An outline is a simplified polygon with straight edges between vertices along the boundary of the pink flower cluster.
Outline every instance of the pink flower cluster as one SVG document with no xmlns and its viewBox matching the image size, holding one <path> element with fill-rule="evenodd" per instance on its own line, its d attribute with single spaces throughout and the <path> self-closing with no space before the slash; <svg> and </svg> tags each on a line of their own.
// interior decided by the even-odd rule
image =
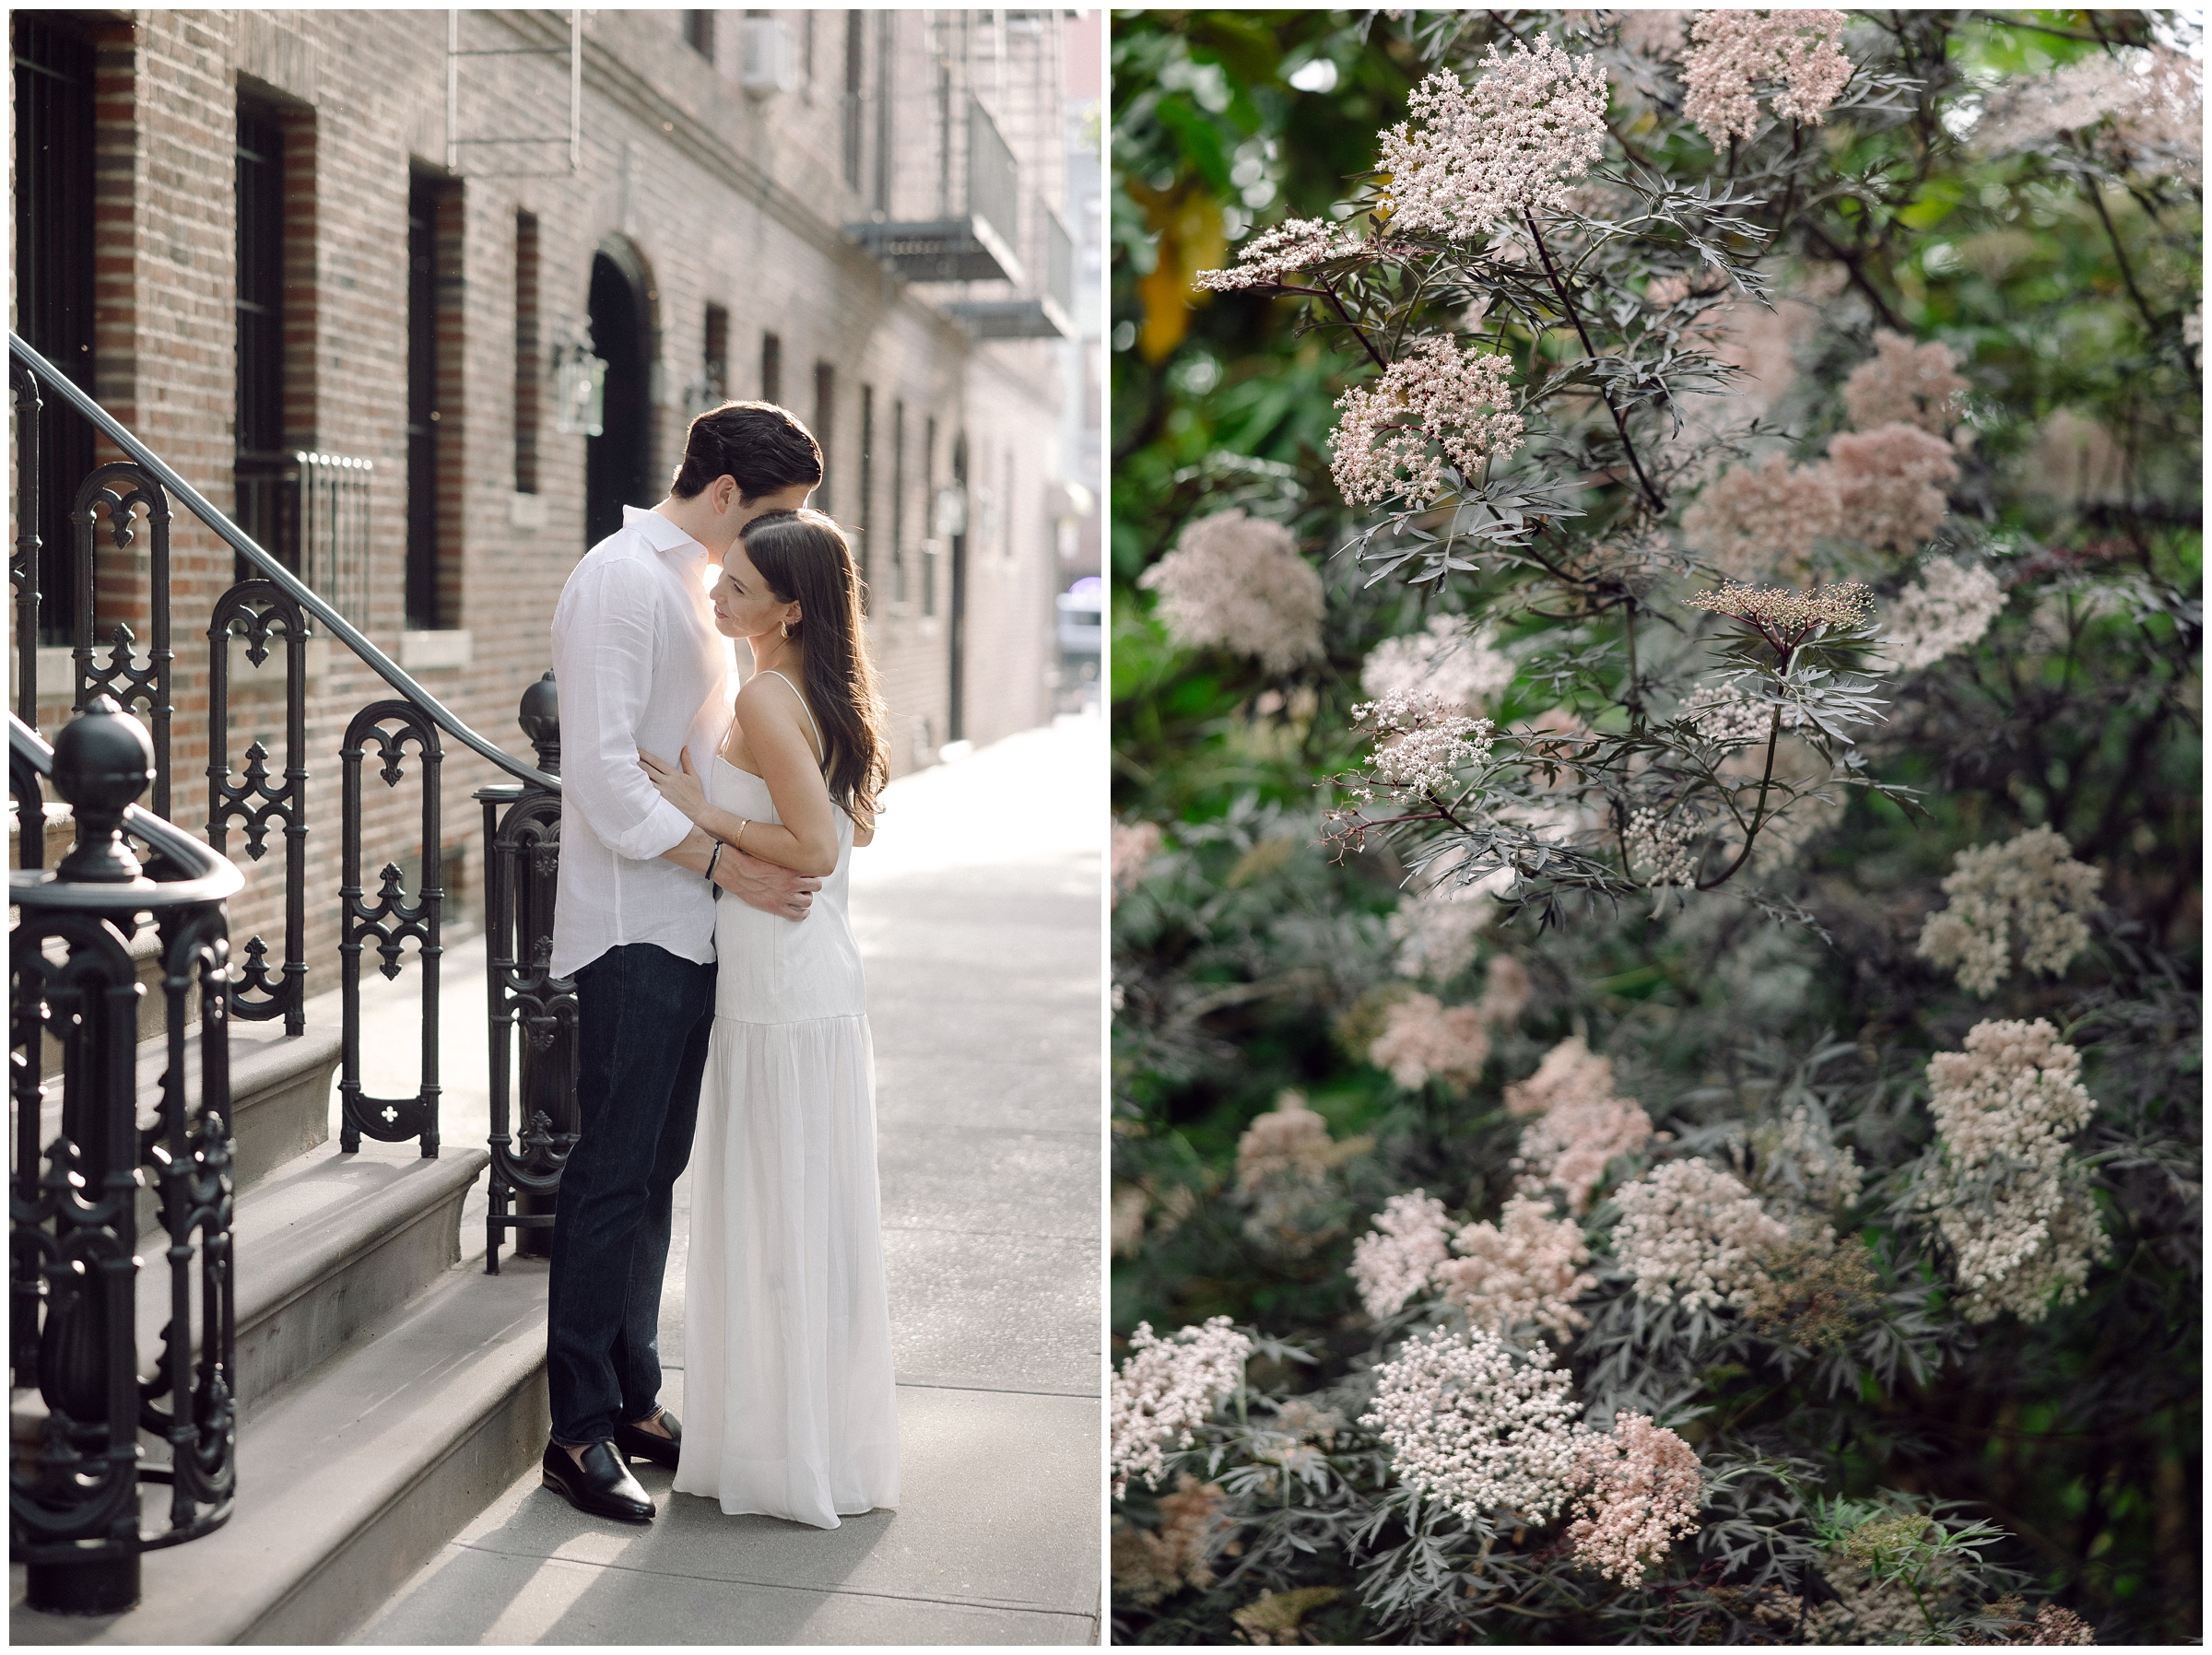
<svg viewBox="0 0 2212 1655">
<path fill-rule="evenodd" d="M 1649 1566 L 1664 1559 L 1676 1538 L 1696 1532 L 1703 1488 L 1701 1468 L 1693 1450 L 1681 1438 L 1641 1414 L 1619 1414 L 1610 1434 L 1583 1438 L 1574 1475 L 1583 1487 L 1572 1507 L 1577 1518 L 1566 1531 L 1577 1561 L 1606 1578 L 1629 1586 L 1641 1580 Z"/>
<path fill-rule="evenodd" d="M 1117 901 L 1143 879 L 1147 863 L 1159 851 L 1163 836 L 1159 825 L 1148 822 L 1127 824 L 1117 820 L 1112 824 L 1111 855 L 1111 880 L 1113 901 Z"/>
<path fill-rule="evenodd" d="M 1556 1188 L 1563 1192 L 1571 1214 L 1586 1213 L 1608 1166 L 1616 1157 L 1640 1150 L 1651 1140 L 1650 1118 L 1633 1099 L 1615 1096 L 1611 1060 L 1591 1054 L 1580 1037 L 1571 1037 L 1553 1049 L 1528 1080 L 1507 1087 L 1504 1096 L 1510 1112 L 1538 1117 L 1523 1132 L 1516 1160 L 1524 1190 Z"/>
<path fill-rule="evenodd" d="M 1408 100 L 1410 120 L 1381 135 L 1378 170 L 1389 175 L 1392 229 L 1405 232 L 1427 232 L 1462 239 L 1527 212 L 1556 211 L 1566 204 L 1568 180 L 1582 177 L 1603 152 L 1607 96 L 1605 72 L 1595 57 L 1571 58 L 1545 36 L 1531 49 L 1517 42 L 1510 54 L 1492 44 L 1481 76 L 1467 88 L 1452 70 L 1440 71 L 1424 80 Z"/>
<path fill-rule="evenodd" d="M 1751 137 L 1758 128 L 1757 88 L 1780 86 L 1769 97 L 1774 116 L 1817 125 L 1850 80 L 1853 66 L 1840 46 L 1845 14 L 1839 10 L 1808 8 L 1768 11 L 1722 9 L 1699 11 L 1691 29 L 1691 47 L 1684 62 L 1685 113 L 1717 148 L 1732 136 Z"/>
<path fill-rule="evenodd" d="M 1512 683 L 1514 663 L 1496 648 L 1488 627 L 1479 629 L 1465 616 L 1438 615 L 1431 616 L 1422 631 L 1383 640 L 1371 651 L 1361 668 L 1360 687 L 1372 698 L 1394 693 L 1426 693 L 1470 713 L 1495 699 Z"/>
<path fill-rule="evenodd" d="M 1372 1064 L 1388 1072 L 1399 1086 L 1416 1091 L 1433 1077 L 1461 1090 L 1477 1081 L 1491 1047 L 1481 1006 L 1472 1004 L 1446 1008 L 1433 996 L 1415 992 L 1391 1007 L 1383 1033 L 1371 1043 L 1367 1056 Z"/>
<path fill-rule="evenodd" d="M 1841 506 L 1835 479 L 1826 465 L 1794 466 L 1785 454 L 1775 452 L 1755 465 L 1734 467 L 1709 484 L 1681 520 L 1687 543 L 1711 558 L 1725 574 L 1739 580 L 1758 580 L 1775 573 L 1802 578 L 1817 540 L 1835 535 L 1841 528 Z"/>
<path fill-rule="evenodd" d="M 1841 433 L 1830 441 L 1829 467 L 1835 483 L 1843 534 L 1865 545 L 1909 552 L 1933 536 L 1947 508 L 1943 486 L 1958 478 L 1959 469 L 1948 443 L 1915 426 L 1897 422 L 1861 433 Z"/>
<path fill-rule="evenodd" d="M 1447 458 L 1465 474 L 1476 473 L 1488 457 L 1508 457 L 1521 447 L 1524 426 L 1506 383 L 1513 365 L 1505 355 L 1460 350 L 1447 335 L 1433 335 L 1418 341 L 1372 384 L 1347 389 L 1335 405 L 1343 413 L 1332 440 L 1334 477 L 1348 504 L 1375 504 L 1396 494 L 1416 507 L 1432 502 L 1444 491 L 1443 463 Z"/>
<path fill-rule="evenodd" d="M 1326 608 L 1321 575 L 1299 554 L 1291 533 L 1277 522 L 1249 517 L 1241 508 L 1198 520 L 1184 529 L 1176 547 L 1139 576 L 1138 586 L 1159 593 L 1159 615 L 1172 639 L 1185 647 L 1216 646 L 1258 658 L 1270 671 L 1280 672 L 1324 653 L 1320 629 Z"/>
<path fill-rule="evenodd" d="M 1573 1307 L 1575 1299 L 1596 1284 L 1594 1276 L 1579 1269 L 1591 1256 L 1580 1227 L 1570 1220 L 1555 1219 L 1549 1203 L 1518 1196 L 1506 1201 L 1498 1222 L 1474 1222 L 1461 1228 L 1452 1242 L 1458 1256 L 1434 1264 L 1431 1276 L 1444 1297 L 1465 1310 L 1471 1326 L 1501 1332 L 1532 1322 L 1564 1341 L 1587 1321 Z"/>
<path fill-rule="evenodd" d="M 1441 1203 L 1418 1189 L 1391 1197 L 1374 1221 L 1374 1229 L 1356 1241 L 1350 1271 L 1370 1316 L 1379 1319 L 1396 1313 L 1409 1299 L 1430 1288 L 1435 1267 L 1449 1258 L 1450 1225 Z"/>
<path fill-rule="evenodd" d="M 2036 79 L 2014 85 L 1994 102 L 1973 135 L 1974 147 L 1984 154 L 1998 155 L 2038 148 L 2063 133 L 2088 135 L 2111 161 L 2152 175 L 2168 175 L 2191 182 L 2202 176 L 2202 65 L 2165 45 L 2125 59 L 2105 53 L 2088 57 Z"/>
<path fill-rule="evenodd" d="M 1842 396 L 1853 425 L 1863 431 L 1891 424 L 1906 424 L 1941 437 L 1962 415 L 1971 382 L 1958 372 L 1955 353 L 1939 340 L 1916 345 L 1910 337 L 1882 329 L 1875 334 L 1876 357 L 1855 367 L 1843 386 Z"/>
<path fill-rule="evenodd" d="M 1192 285 L 1205 291 L 1227 291 L 1282 285 L 1286 276 L 1334 259 L 1359 252 L 1363 243 L 1337 224 L 1322 219 L 1292 219 L 1252 237 L 1237 251 L 1238 267 L 1198 272 Z"/>
</svg>

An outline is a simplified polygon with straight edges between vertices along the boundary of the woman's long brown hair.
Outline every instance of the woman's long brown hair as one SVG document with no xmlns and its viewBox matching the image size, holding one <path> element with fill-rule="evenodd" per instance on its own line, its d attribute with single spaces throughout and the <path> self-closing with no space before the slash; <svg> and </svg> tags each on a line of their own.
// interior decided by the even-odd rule
<svg viewBox="0 0 2212 1655">
<path fill-rule="evenodd" d="M 788 635 L 803 645 L 804 698 L 822 728 L 826 784 L 832 801 L 857 820 L 872 820 L 880 809 L 879 792 L 888 780 L 887 712 L 862 628 L 863 586 L 844 534 L 831 518 L 812 509 L 768 512 L 748 522 L 740 533 L 747 554 L 778 602 L 798 602 L 802 616 Z"/>
</svg>

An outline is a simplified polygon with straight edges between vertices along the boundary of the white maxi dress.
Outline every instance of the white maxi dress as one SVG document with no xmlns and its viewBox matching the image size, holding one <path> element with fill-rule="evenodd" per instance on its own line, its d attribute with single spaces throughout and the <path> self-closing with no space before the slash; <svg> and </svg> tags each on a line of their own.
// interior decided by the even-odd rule
<svg viewBox="0 0 2212 1655">
<path fill-rule="evenodd" d="M 805 920 L 793 923 L 725 896 L 717 905 L 717 1005 L 695 1138 L 686 1300 L 684 1437 L 674 1490 L 717 1499 L 724 1514 L 764 1514 L 834 1530 L 841 1518 L 899 1504 L 898 1431 L 879 1222 L 872 1047 L 861 964 L 847 910 L 853 823 L 838 810 L 839 859 Z M 713 804 L 759 822 L 778 822 L 766 781 L 714 756 L 705 787 Z"/>
</svg>

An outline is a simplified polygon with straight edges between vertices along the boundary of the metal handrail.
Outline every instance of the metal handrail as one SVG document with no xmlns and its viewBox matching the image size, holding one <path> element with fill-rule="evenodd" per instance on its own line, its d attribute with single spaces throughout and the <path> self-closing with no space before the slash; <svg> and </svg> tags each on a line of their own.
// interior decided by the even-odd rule
<svg viewBox="0 0 2212 1655">
<path fill-rule="evenodd" d="M 110 885 L 74 886 L 54 880 L 50 872 L 29 869 L 10 872 L 10 902 L 31 901 L 47 908 L 113 908 L 119 892 L 127 892 L 138 908 L 150 909 L 227 899 L 243 887 L 243 874 L 229 859 L 155 813 L 134 804 L 124 807 L 122 829 L 154 848 L 184 875 L 178 880 L 141 881 L 131 886 Z M 54 749 L 11 710 L 7 714 L 11 757 L 19 759 L 51 781 Z M 25 821 L 18 828 L 24 835 L 43 830 L 43 824 Z"/>
<path fill-rule="evenodd" d="M 450 735 L 516 778 L 559 792 L 560 780 L 510 756 L 471 729 L 280 561 L 253 540 L 82 390 L 10 329 L 8 338 L 10 353 L 147 472 L 166 487 L 215 534 L 325 627 L 394 688 Z"/>
</svg>

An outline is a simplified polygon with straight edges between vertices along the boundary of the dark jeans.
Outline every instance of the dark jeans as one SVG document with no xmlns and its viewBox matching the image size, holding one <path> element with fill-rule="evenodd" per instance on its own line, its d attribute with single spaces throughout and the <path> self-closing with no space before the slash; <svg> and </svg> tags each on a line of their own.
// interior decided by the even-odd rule
<svg viewBox="0 0 2212 1655">
<path fill-rule="evenodd" d="M 642 1420 L 656 1407 L 661 1377 L 657 1336 L 663 1282 L 670 1243 L 673 1188 L 689 1156 L 713 1015 L 716 967 L 685 960 L 652 944 L 615 946 L 577 973 L 580 1134 L 562 1172 L 551 1254 L 547 1333 L 551 1436 L 559 1443 L 586 1444 L 610 1437 L 615 1423 Z"/>
</svg>

